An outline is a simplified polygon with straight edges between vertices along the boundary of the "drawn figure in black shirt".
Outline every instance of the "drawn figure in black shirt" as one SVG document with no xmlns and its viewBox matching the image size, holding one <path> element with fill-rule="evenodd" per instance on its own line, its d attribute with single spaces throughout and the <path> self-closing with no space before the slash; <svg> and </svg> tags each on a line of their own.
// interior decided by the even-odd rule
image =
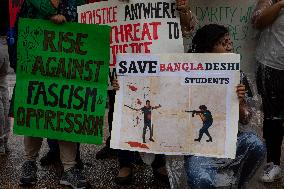
<svg viewBox="0 0 284 189">
<path fill-rule="evenodd" d="M 126 105 L 125 106 L 133 110 L 140 111 L 144 114 L 144 123 L 142 139 L 143 139 L 143 143 L 146 143 L 145 137 L 147 128 L 149 128 L 150 132 L 150 136 L 149 140 L 152 142 L 155 142 L 153 138 L 153 126 L 151 126 L 151 114 L 152 110 L 157 109 L 161 107 L 161 105 L 152 107 L 149 100 L 146 101 L 146 106 L 143 107 L 139 109 L 136 109 Z"/>
<path fill-rule="evenodd" d="M 204 133 L 209 137 L 209 139 L 205 141 L 210 142 L 212 142 L 212 138 L 208 130 L 209 128 L 210 127 L 211 127 L 213 122 L 213 118 L 211 113 L 207 108 L 205 105 L 201 105 L 200 107 L 199 105 L 200 112 L 197 113 L 197 115 L 199 115 L 203 123 L 203 127 L 199 130 L 199 137 L 196 139 L 193 140 L 196 141 L 200 142 Z"/>
</svg>

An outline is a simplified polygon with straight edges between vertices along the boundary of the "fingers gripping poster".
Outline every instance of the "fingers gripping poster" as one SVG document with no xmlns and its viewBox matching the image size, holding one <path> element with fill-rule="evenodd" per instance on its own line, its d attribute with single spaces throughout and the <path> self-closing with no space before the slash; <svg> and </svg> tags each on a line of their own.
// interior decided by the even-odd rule
<svg viewBox="0 0 284 189">
<path fill-rule="evenodd" d="M 104 115 L 106 103 L 107 87 L 107 81 L 109 62 L 109 38 L 110 26 L 103 26 L 87 25 L 76 23 L 65 23 L 61 25 L 57 25 L 49 21 L 34 19 L 19 19 L 19 30 L 17 72 L 17 76 L 15 94 L 15 113 L 14 134 L 36 137 L 41 137 L 76 142 L 96 144 L 102 144 L 103 126 Z"/>
<path fill-rule="evenodd" d="M 117 93 L 115 107 L 111 144 L 111 148 L 153 153 L 182 155 L 183 154 L 192 154 L 215 157 L 223 157 L 234 158 L 236 149 L 239 108 L 236 87 L 240 80 L 239 68 L 240 66 L 240 56 L 236 54 L 214 54 L 209 54 L 119 54 L 117 58 L 117 64 L 118 80 L 120 87 Z"/>
</svg>

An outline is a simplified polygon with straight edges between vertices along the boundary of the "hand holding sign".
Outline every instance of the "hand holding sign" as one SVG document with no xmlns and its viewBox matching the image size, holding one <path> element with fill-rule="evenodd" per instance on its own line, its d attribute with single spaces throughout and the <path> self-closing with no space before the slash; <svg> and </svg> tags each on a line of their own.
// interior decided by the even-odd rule
<svg viewBox="0 0 284 189">
<path fill-rule="evenodd" d="M 112 82 L 112 86 L 114 89 L 115 90 L 119 90 L 120 88 L 120 86 L 117 79 L 114 79 Z"/>
<path fill-rule="evenodd" d="M 50 17 L 50 19 L 53 23 L 57 24 L 61 24 L 65 22 L 66 22 L 66 17 L 64 15 L 58 14 L 59 15 L 54 15 Z"/>
<path fill-rule="evenodd" d="M 250 107 L 248 105 L 245 99 L 246 89 L 245 85 L 241 84 L 238 84 L 236 88 L 237 88 L 236 93 L 238 97 L 239 101 L 239 121 L 240 123 L 245 125 L 249 123 L 250 120 L 252 115 L 252 111 Z"/>
<path fill-rule="evenodd" d="M 178 10 L 180 14 L 180 20 L 182 33 L 183 37 L 189 37 L 194 29 L 195 25 L 196 25 L 196 21 L 193 16 L 189 6 L 189 0 L 176 0 L 177 11 Z"/>
<path fill-rule="evenodd" d="M 236 92 L 239 99 L 239 100 L 243 100 L 245 98 L 246 88 L 245 90 L 245 85 L 241 84 L 240 83 L 237 87 L 237 88 Z"/>
</svg>

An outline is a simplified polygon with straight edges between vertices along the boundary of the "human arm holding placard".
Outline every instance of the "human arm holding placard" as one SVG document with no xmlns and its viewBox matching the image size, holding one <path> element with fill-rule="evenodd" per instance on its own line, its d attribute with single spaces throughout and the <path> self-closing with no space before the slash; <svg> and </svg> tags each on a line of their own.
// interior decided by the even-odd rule
<svg viewBox="0 0 284 189">
<path fill-rule="evenodd" d="M 254 12 L 252 19 L 253 26 L 258 29 L 262 29 L 272 24 L 278 17 L 280 12 L 284 6 L 284 0 L 278 1 L 278 2 L 273 4 L 273 1 L 269 0 L 259 0 L 255 9 Z"/>
<path fill-rule="evenodd" d="M 50 17 L 50 19 L 53 23 L 57 24 L 61 24 L 67 21 L 66 20 L 66 19 L 64 15 L 58 14 L 56 15 L 54 15 Z"/>
<path fill-rule="evenodd" d="M 245 85 L 241 84 L 240 83 L 237 87 L 236 92 L 239 99 L 239 122 L 245 125 L 249 123 L 252 113 L 251 115 L 251 108 L 249 107 L 245 98 L 246 98 L 246 93 L 247 87 Z"/>
<path fill-rule="evenodd" d="M 189 1 L 187 0 L 176 0 L 177 8 L 178 12 L 179 10 L 180 17 L 180 21 L 182 33 L 183 37 L 190 37 L 192 33 L 195 28 L 197 21 L 196 17 L 193 15 L 190 9 L 189 5 Z"/>
<path fill-rule="evenodd" d="M 117 79 L 115 79 L 117 78 L 113 79 L 112 84 L 113 89 L 117 91 L 118 90 L 120 89 L 120 86 Z"/>
</svg>

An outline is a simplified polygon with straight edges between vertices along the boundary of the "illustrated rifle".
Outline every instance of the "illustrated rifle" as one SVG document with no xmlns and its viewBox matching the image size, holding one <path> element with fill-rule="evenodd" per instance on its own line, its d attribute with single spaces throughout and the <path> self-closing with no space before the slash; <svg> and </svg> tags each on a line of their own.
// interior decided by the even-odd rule
<svg viewBox="0 0 284 189">
<path fill-rule="evenodd" d="M 192 111 L 186 111 L 184 112 L 192 113 L 192 117 L 194 117 L 196 115 L 194 114 L 203 113 L 202 111 L 198 111 L 194 110 Z"/>
</svg>

